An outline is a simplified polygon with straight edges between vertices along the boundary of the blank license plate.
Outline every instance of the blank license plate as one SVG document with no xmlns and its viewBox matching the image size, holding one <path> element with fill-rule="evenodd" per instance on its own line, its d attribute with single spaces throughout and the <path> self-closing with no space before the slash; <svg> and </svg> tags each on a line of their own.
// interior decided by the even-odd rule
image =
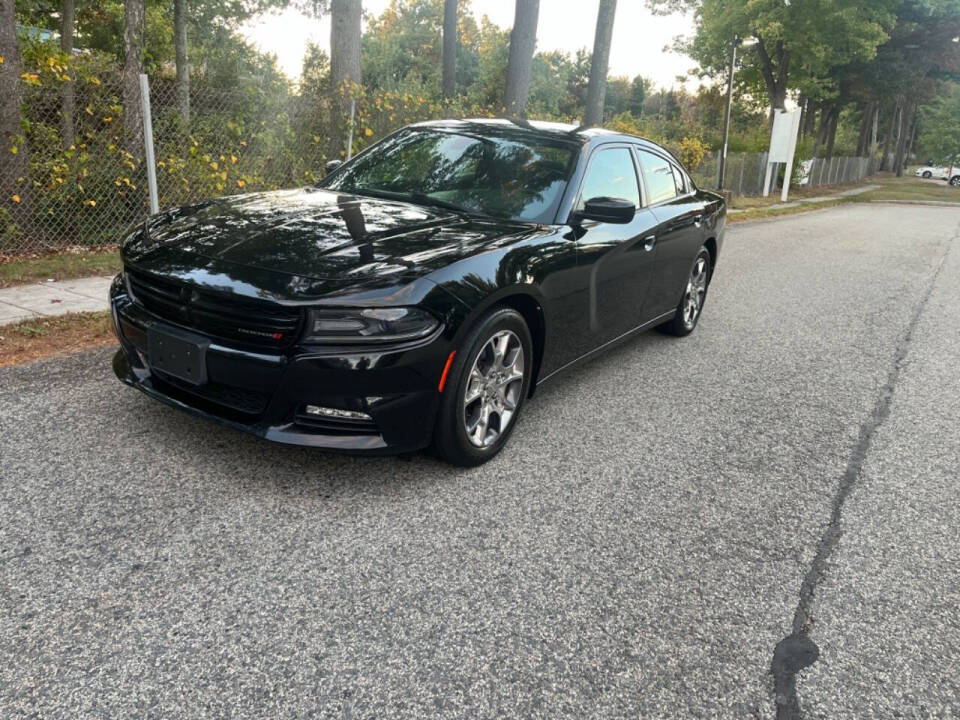
<svg viewBox="0 0 960 720">
<path fill-rule="evenodd" d="M 148 355 L 151 368 L 192 384 L 200 385 L 206 382 L 206 351 L 210 341 L 200 336 L 170 328 L 154 326 L 148 330 Z"/>
</svg>

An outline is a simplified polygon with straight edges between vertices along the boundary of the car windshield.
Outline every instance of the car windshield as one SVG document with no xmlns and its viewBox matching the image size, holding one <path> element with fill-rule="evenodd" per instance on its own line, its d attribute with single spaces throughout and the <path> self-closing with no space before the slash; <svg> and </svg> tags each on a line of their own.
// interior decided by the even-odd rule
<svg viewBox="0 0 960 720">
<path fill-rule="evenodd" d="M 552 223 L 564 189 L 575 161 L 578 145 L 560 140 L 554 141 L 515 134 L 482 134 L 458 130 L 410 129 L 389 137 L 319 184 L 323 187 L 347 193 L 407 200 L 420 204 L 434 205 L 471 214 L 479 214 L 530 222 Z"/>
</svg>

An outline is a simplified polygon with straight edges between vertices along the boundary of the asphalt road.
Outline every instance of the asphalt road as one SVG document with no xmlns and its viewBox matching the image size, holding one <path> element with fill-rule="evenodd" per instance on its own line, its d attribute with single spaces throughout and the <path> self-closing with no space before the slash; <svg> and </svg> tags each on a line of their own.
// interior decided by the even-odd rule
<svg viewBox="0 0 960 720">
<path fill-rule="evenodd" d="M 107 350 L 0 371 L 0 715 L 4 718 L 728 718 L 829 718 L 954 717 L 960 714 L 960 447 L 957 360 L 960 355 L 960 210 L 946 208 L 858 205 L 732 228 L 700 327 L 685 341 L 650 333 L 558 379 L 529 404 L 505 453 L 482 468 L 460 472 L 421 455 L 411 460 L 346 458 L 269 444 L 178 414 L 115 382 Z"/>
</svg>

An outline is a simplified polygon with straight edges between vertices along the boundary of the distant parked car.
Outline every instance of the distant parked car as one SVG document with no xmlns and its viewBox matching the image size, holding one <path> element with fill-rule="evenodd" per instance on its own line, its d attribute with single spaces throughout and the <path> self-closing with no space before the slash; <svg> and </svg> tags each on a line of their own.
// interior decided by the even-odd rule
<svg viewBox="0 0 960 720">
<path fill-rule="evenodd" d="M 917 169 L 915 173 L 916 177 L 921 177 L 925 179 L 937 179 L 946 180 L 950 179 L 949 168 L 931 164 L 927 164 Z"/>
</svg>

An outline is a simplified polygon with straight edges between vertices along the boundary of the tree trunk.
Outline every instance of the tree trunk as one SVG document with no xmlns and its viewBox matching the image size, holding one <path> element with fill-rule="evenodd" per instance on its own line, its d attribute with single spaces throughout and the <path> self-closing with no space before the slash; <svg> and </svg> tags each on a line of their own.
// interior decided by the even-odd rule
<svg viewBox="0 0 960 720">
<path fill-rule="evenodd" d="M 837 106 L 830 110 L 825 159 L 829 162 L 833 157 L 836 137 L 837 133 L 840 110 Z"/>
<path fill-rule="evenodd" d="M 900 104 L 898 100 L 893 107 L 883 147 L 883 154 L 880 165 L 879 170 L 884 171 L 888 169 L 889 165 L 889 156 L 898 117 L 900 113 Z"/>
<path fill-rule="evenodd" d="M 75 86 L 73 80 L 74 70 L 72 66 L 73 52 L 75 6 L 74 0 L 63 0 L 61 15 L 61 48 L 67 57 L 69 80 L 62 83 L 61 88 L 61 137 L 63 148 L 70 148 L 74 143 Z"/>
<path fill-rule="evenodd" d="M 331 0 L 331 84 L 334 100 L 331 125 L 330 142 L 327 155 L 328 159 L 337 159 L 346 154 L 347 130 L 351 104 L 354 97 L 354 86 L 359 85 L 361 81 L 360 49 L 362 5 L 360 0 Z"/>
<path fill-rule="evenodd" d="M 761 63 L 761 72 L 767 87 L 770 104 L 769 120 L 772 128 L 776 110 L 785 108 L 788 75 L 791 55 L 785 48 L 782 40 L 778 40 L 775 45 L 773 58 L 769 53 L 768 49 L 762 37 L 757 35 L 757 48 Z"/>
<path fill-rule="evenodd" d="M 457 36 L 457 10 L 458 0 L 445 0 L 443 26 L 442 69 L 442 89 L 444 98 L 453 98 L 456 92 L 456 72 Z"/>
<path fill-rule="evenodd" d="M 806 119 L 808 112 L 808 100 L 805 94 L 801 94 L 798 100 L 798 105 L 800 112 L 800 121 L 798 127 L 798 137 L 802 138 L 803 136 Z"/>
<path fill-rule="evenodd" d="M 816 133 L 817 114 L 819 109 L 819 103 L 808 98 L 807 109 L 803 125 L 804 125 L 803 136 L 806 137 L 810 137 Z"/>
<path fill-rule="evenodd" d="M 184 130 L 189 127 L 190 117 L 190 81 L 187 48 L 187 0 L 174 0 L 174 28 L 176 79 L 176 88 L 180 115 Z"/>
<path fill-rule="evenodd" d="M 861 118 L 856 155 L 858 157 L 864 157 L 867 151 L 870 125 L 873 112 L 874 101 L 869 101 L 862 109 Z"/>
<path fill-rule="evenodd" d="M 824 104 L 820 108 L 820 120 L 813 148 L 813 157 L 818 157 L 826 141 L 827 135 L 829 128 L 831 113 L 830 107 Z"/>
<path fill-rule="evenodd" d="M 616 9 L 616 0 L 600 0 L 592 57 L 584 121 L 584 125 L 589 127 L 601 125 L 604 119 L 605 98 L 609 60 Z"/>
<path fill-rule="evenodd" d="M 909 164 L 912 157 L 914 143 L 915 143 L 919 130 L 919 116 L 916 111 L 916 103 L 914 106 L 913 113 L 914 117 L 910 134 L 908 138 L 905 155 L 901 165 L 902 171 L 906 171 L 906 166 Z"/>
<path fill-rule="evenodd" d="M 915 111 L 915 104 L 910 101 L 902 111 L 900 122 L 898 125 L 898 139 L 894 162 L 894 167 L 897 177 L 902 177 L 904 169 L 905 159 L 905 155 L 909 138 L 913 130 L 913 122 Z"/>
<path fill-rule="evenodd" d="M 32 223 L 32 199 L 28 177 L 29 163 L 28 148 L 22 136 L 21 114 L 22 108 L 21 64 L 18 40 L 16 35 L 15 0 L 0 0 L 0 55 L 5 59 L 0 65 L 0 122 L 0 209 L 8 209 L 14 222 L 22 232 L 28 232 Z"/>
<path fill-rule="evenodd" d="M 142 71 L 141 60 L 143 23 L 144 23 L 144 0 L 125 0 L 123 41 L 124 61 L 122 76 L 122 85 L 125 148 L 134 158 L 143 157 L 143 134 L 139 77 Z"/>
<path fill-rule="evenodd" d="M 871 162 L 875 162 L 878 149 L 878 137 L 880 106 L 880 101 L 875 101 L 874 108 L 871 124 L 871 134 L 869 150 L 869 155 Z"/>
<path fill-rule="evenodd" d="M 504 104 L 508 115 L 521 118 L 525 113 L 532 73 L 533 57 L 535 48 L 539 6 L 539 0 L 516 0 L 514 25 L 510 37 L 509 56 L 504 99 Z"/>
</svg>

